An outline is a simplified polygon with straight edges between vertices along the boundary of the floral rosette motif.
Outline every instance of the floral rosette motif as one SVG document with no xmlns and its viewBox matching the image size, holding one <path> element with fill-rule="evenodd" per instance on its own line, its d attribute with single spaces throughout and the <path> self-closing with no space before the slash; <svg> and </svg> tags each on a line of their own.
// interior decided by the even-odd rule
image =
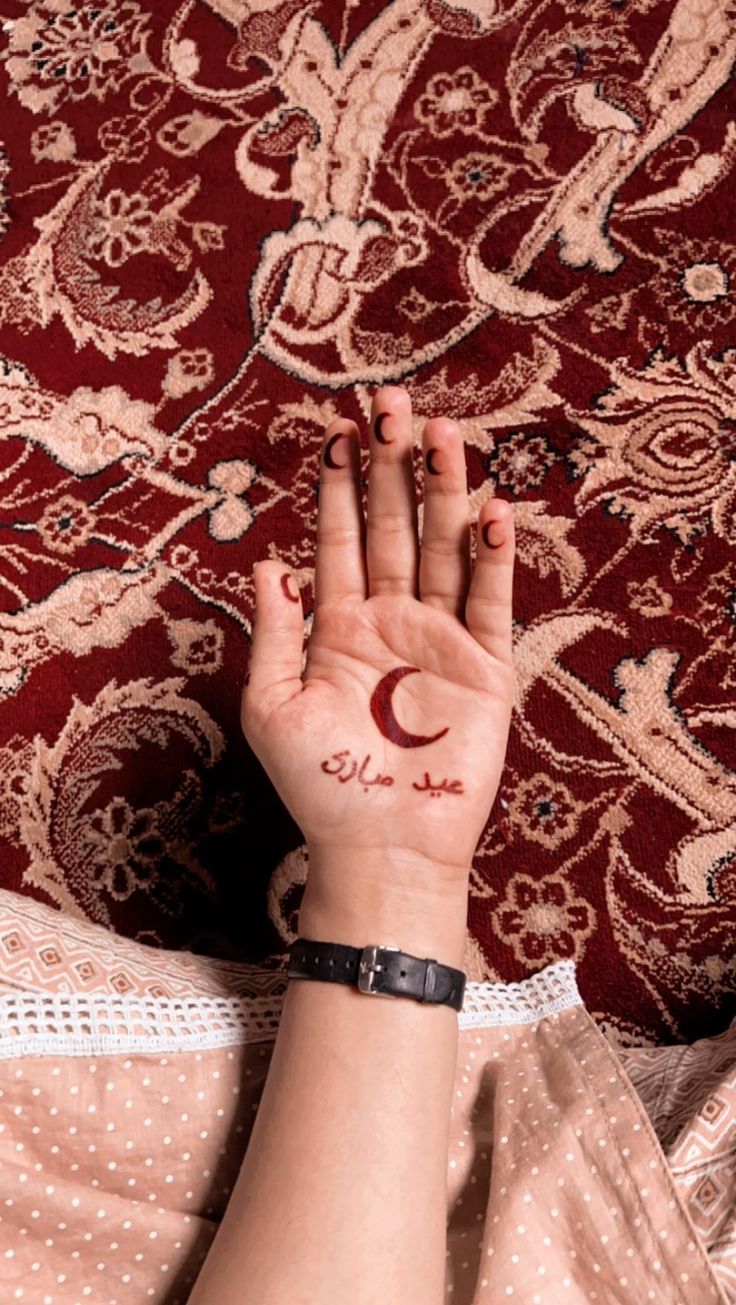
<svg viewBox="0 0 736 1305">
<path fill-rule="evenodd" d="M 596 457 L 592 444 L 570 454 L 570 459 L 586 476 L 576 498 L 582 512 L 605 500 L 614 514 L 628 517 L 633 538 L 649 539 L 660 526 L 670 527 L 684 544 L 709 525 L 730 544 L 736 543 L 735 522 L 736 463 L 733 452 L 736 435 L 736 350 L 729 350 L 719 361 L 709 359 L 707 341 L 692 348 L 683 365 L 679 360 L 658 358 L 640 374 L 620 363 L 615 370 L 615 385 L 599 399 L 600 418 L 576 413 L 578 426 L 601 444 L 604 456 Z"/>
</svg>

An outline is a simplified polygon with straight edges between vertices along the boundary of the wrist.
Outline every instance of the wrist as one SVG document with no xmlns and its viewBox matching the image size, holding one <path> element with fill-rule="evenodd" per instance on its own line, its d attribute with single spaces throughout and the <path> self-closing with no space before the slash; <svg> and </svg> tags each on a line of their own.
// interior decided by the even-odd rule
<svg viewBox="0 0 736 1305">
<path fill-rule="evenodd" d="M 308 878 L 299 912 L 299 937 L 360 947 L 373 943 L 393 945 L 414 956 L 432 956 L 439 962 L 463 970 L 467 924 L 469 866 L 450 881 L 445 878 L 446 869 L 399 852 L 356 852 L 344 847 L 338 855 L 311 852 Z"/>
<path fill-rule="evenodd" d="M 393 846 L 389 847 L 347 846 L 343 844 L 307 843 L 309 872 L 308 883 L 319 884 L 322 889 L 340 898 L 366 892 L 372 897 L 379 894 L 415 902 L 417 897 L 432 898 L 449 905 L 458 902 L 466 904 L 473 858 L 448 863 L 408 848 Z"/>
</svg>

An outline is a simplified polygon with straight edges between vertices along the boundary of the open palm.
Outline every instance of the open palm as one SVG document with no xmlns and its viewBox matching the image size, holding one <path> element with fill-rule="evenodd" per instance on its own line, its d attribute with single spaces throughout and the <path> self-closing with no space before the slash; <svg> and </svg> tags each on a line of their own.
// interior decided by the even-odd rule
<svg viewBox="0 0 736 1305">
<path fill-rule="evenodd" d="M 276 560 L 258 564 L 256 616 L 248 681 L 243 689 L 241 721 L 245 736 L 304 835 L 310 852 L 388 849 L 465 877 L 498 787 L 506 749 L 514 686 L 511 642 L 514 541 L 511 505 L 494 498 L 483 506 L 478 523 L 477 560 L 471 576 L 470 530 L 464 450 L 459 428 L 446 418 L 431 418 L 424 427 L 425 499 L 421 556 L 419 550 L 413 468 L 411 403 L 402 387 L 382 387 L 372 401 L 367 531 L 360 501 L 360 436 L 354 422 L 339 418 L 327 428 L 322 455 L 315 577 L 315 616 L 302 677 L 303 616 L 292 574 Z"/>
</svg>

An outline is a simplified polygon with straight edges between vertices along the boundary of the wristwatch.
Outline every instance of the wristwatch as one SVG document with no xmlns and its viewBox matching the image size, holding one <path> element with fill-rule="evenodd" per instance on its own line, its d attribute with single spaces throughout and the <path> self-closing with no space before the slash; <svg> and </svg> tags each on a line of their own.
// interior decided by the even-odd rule
<svg viewBox="0 0 736 1305">
<path fill-rule="evenodd" d="M 404 952 L 397 947 L 384 944 L 370 944 L 362 948 L 337 943 L 298 938 L 291 946 L 287 973 L 289 977 L 309 979 L 357 986 L 359 991 L 374 996 L 398 996 L 409 997 L 423 1003 L 449 1005 L 458 1012 L 462 1009 L 466 980 L 465 972 L 440 963 L 433 958 L 420 958 Z"/>
</svg>

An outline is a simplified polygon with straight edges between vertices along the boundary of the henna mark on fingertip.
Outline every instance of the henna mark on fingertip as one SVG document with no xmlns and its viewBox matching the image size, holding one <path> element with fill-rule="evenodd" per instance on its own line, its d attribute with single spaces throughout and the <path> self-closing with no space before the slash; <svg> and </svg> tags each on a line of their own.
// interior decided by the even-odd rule
<svg viewBox="0 0 736 1305">
<path fill-rule="evenodd" d="M 300 599 L 299 593 L 295 596 L 289 591 L 288 582 L 291 578 L 290 573 L 284 573 L 281 577 L 281 585 L 283 593 L 290 601 L 298 603 Z"/>
<path fill-rule="evenodd" d="M 440 451 L 436 448 L 430 448 L 427 452 L 425 458 L 426 469 L 430 474 L 435 475 L 441 474 L 440 470 L 433 465 L 432 462 L 433 457 Z"/>
<path fill-rule="evenodd" d="M 481 535 L 486 546 L 491 549 L 496 549 L 502 546 L 504 541 L 503 540 L 495 544 L 490 541 L 487 533 L 491 526 L 499 523 L 492 521 L 488 521 L 481 527 Z"/>
<path fill-rule="evenodd" d="M 385 445 L 392 444 L 397 441 L 390 439 L 382 433 L 382 424 L 383 420 L 392 414 L 385 412 L 378 415 L 375 420 L 374 427 L 375 438 L 381 443 Z"/>
<path fill-rule="evenodd" d="M 325 445 L 324 450 L 323 459 L 324 463 L 327 467 L 335 469 L 348 465 L 335 462 L 332 456 L 332 448 L 335 442 L 341 438 L 348 437 L 348 432 L 341 431 L 334 434 L 330 438 Z"/>
</svg>

